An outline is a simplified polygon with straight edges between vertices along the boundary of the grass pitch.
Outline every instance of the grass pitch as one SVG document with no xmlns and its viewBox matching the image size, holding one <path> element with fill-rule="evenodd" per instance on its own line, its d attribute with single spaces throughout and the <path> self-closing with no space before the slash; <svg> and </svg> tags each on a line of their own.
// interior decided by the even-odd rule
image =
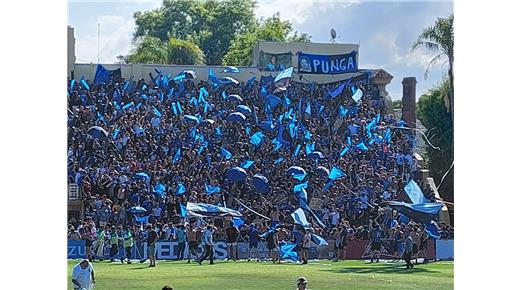
<svg viewBox="0 0 520 290">
<path fill-rule="evenodd" d="M 95 290 L 116 290 L 120 289 L 159 290 L 166 284 L 172 285 L 175 290 L 193 289 L 202 290 L 212 290 L 223 289 L 230 290 L 289 289 L 294 290 L 296 286 L 295 280 L 301 276 L 305 276 L 309 281 L 308 287 L 314 290 L 337 289 L 372 289 L 376 290 L 395 289 L 436 289 L 453 289 L 454 281 L 453 262 L 439 262 L 423 265 L 419 264 L 411 271 L 406 270 L 403 263 L 384 263 L 370 264 L 364 261 L 346 261 L 334 262 L 322 260 L 305 265 L 286 263 L 275 265 L 269 262 L 248 262 L 244 261 L 234 262 L 216 261 L 214 265 L 210 265 L 205 262 L 201 267 L 196 263 L 191 263 L 172 261 L 158 261 L 156 268 L 148 268 L 147 262 L 130 264 L 112 263 L 105 261 L 93 263 L 96 279 Z M 68 289 L 72 289 L 71 274 L 72 268 L 78 261 L 68 261 Z"/>
</svg>

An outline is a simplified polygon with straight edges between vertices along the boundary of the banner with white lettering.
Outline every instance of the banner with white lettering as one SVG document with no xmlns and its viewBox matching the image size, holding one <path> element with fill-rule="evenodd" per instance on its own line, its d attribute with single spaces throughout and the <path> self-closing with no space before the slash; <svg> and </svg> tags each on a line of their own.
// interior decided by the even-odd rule
<svg viewBox="0 0 520 290">
<path fill-rule="evenodd" d="M 314 54 L 298 53 L 298 73 L 303 74 L 340 74 L 354 72 L 358 71 L 357 55 L 357 51 L 353 51 L 347 54 L 333 55 L 318 55 Z"/>
</svg>

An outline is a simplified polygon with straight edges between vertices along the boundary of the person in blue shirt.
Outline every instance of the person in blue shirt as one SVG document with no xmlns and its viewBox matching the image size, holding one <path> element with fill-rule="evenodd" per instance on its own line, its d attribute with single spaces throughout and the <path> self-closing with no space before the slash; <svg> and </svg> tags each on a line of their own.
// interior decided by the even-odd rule
<svg viewBox="0 0 520 290">
<path fill-rule="evenodd" d="M 379 262 L 379 258 L 381 254 L 381 244 L 383 236 L 383 232 L 380 225 L 377 222 L 373 227 L 371 234 L 371 259 L 370 261 L 372 264 L 375 258 L 377 264 Z"/>
<path fill-rule="evenodd" d="M 278 60 L 276 55 L 272 55 L 270 61 L 271 62 L 267 64 L 265 70 L 268 71 L 281 71 L 285 69 L 285 68 L 282 64 L 278 64 L 277 61 Z"/>
<path fill-rule="evenodd" d="M 253 252 L 255 253 L 254 255 L 256 258 L 257 262 L 259 262 L 258 251 L 257 246 L 258 248 L 259 237 L 259 233 L 257 228 L 255 224 L 253 224 L 255 223 L 251 224 L 248 231 L 249 245 L 249 256 L 248 261 L 249 261 L 254 258 L 253 257 Z"/>
<path fill-rule="evenodd" d="M 303 235 L 301 231 L 296 227 L 298 226 L 294 226 L 293 229 L 293 231 L 291 233 L 291 239 L 296 246 L 294 249 L 294 251 L 298 253 L 298 257 L 300 261 L 301 259 L 301 253 L 303 246 Z"/>
</svg>

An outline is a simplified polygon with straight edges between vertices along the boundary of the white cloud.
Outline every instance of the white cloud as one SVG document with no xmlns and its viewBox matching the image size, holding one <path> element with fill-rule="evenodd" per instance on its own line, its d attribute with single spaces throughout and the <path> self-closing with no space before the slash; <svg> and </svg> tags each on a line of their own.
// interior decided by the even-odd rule
<svg viewBox="0 0 520 290">
<path fill-rule="evenodd" d="M 298 1 L 294 0 L 260 0 L 255 13 L 258 17 L 263 17 L 265 18 L 270 17 L 277 12 L 280 12 L 280 17 L 284 20 L 288 20 L 295 25 L 304 24 L 309 17 L 317 13 L 322 13 L 331 9 L 342 9 L 358 3 L 361 1 L 359 0 L 302 0 Z"/>
<path fill-rule="evenodd" d="M 97 62 L 97 23 L 100 24 L 99 48 L 100 62 L 105 63 L 112 63 L 116 61 L 116 56 L 121 54 L 126 55 L 130 51 L 134 28 L 134 22 L 132 18 L 115 15 L 104 15 L 97 17 L 96 23 L 93 23 L 88 26 L 86 35 L 82 35 L 78 33 L 76 47 L 77 60 L 82 61 L 87 61 Z"/>
<path fill-rule="evenodd" d="M 388 61 L 391 61 L 385 65 L 398 65 L 405 66 L 409 67 L 419 65 L 425 69 L 428 65 L 431 60 L 436 54 L 436 53 L 422 49 L 413 50 L 407 47 L 400 48 L 397 44 L 398 33 L 379 33 L 373 36 L 374 43 L 379 45 L 384 53 L 389 55 Z"/>
</svg>

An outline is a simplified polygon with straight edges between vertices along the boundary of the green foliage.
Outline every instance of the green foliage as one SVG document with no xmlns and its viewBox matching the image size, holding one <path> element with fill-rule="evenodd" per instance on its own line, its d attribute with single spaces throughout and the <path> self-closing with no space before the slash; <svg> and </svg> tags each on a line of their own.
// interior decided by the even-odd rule
<svg viewBox="0 0 520 290">
<path fill-rule="evenodd" d="M 430 130 L 430 134 L 429 138 L 432 144 L 439 146 L 442 150 L 437 150 L 427 147 L 427 156 L 426 161 L 431 174 L 437 185 L 441 182 L 442 177 L 452 164 L 454 155 L 453 146 L 453 122 L 450 114 L 446 109 L 444 102 L 444 97 L 449 91 L 449 83 L 446 79 L 441 85 L 428 91 L 428 92 L 420 97 L 417 110 L 417 117 L 426 128 Z M 453 201 L 453 169 L 447 176 L 439 189 L 439 192 L 443 198 L 449 201 Z"/>
<path fill-rule="evenodd" d="M 138 42 L 137 48 L 135 50 L 129 57 L 129 61 L 132 63 L 154 63 L 163 64 L 167 63 L 168 53 L 166 47 L 163 42 L 159 38 L 150 36 L 146 36 L 141 39 Z"/>
<path fill-rule="evenodd" d="M 144 12 L 135 12 L 134 17 L 136 24 L 135 38 L 146 36 L 156 37 L 165 42 L 171 38 L 190 41 L 200 47 L 204 53 L 208 64 L 221 64 L 222 58 L 229 48 L 233 39 L 237 36 L 254 30 L 257 25 L 253 9 L 254 2 L 250 0 L 225 0 L 221 1 L 211 0 L 207 1 L 197 0 L 165 0 L 160 8 Z"/>
<path fill-rule="evenodd" d="M 254 45 L 257 40 L 284 42 L 310 42 L 310 36 L 306 34 L 300 34 L 294 30 L 292 24 L 288 21 L 281 21 L 279 12 L 264 21 L 261 21 L 258 27 L 254 31 L 244 34 L 238 36 L 232 41 L 231 46 L 223 59 L 223 63 L 226 65 L 252 65 L 252 53 Z"/>
<path fill-rule="evenodd" d="M 422 47 L 435 52 L 439 52 L 436 56 L 432 58 L 425 71 L 425 78 L 427 77 L 429 69 L 432 65 L 440 61 L 443 57 L 447 58 L 449 66 L 448 74 L 449 78 L 449 88 L 448 93 L 444 96 L 446 105 L 453 119 L 453 113 L 454 97 L 453 99 L 454 85 L 453 65 L 454 59 L 454 44 L 453 21 L 454 17 L 452 13 L 448 18 L 438 18 L 433 26 L 425 28 L 418 38 L 416 42 L 413 44 L 412 49 L 416 49 Z"/>
<path fill-rule="evenodd" d="M 393 109 L 401 109 L 402 107 L 402 100 L 395 100 L 397 101 L 392 101 Z"/>
<path fill-rule="evenodd" d="M 161 41 L 158 37 L 146 36 L 139 41 L 135 52 L 128 57 L 129 61 L 133 63 L 145 63 L 168 64 L 179 64 L 184 65 L 203 64 L 204 55 L 200 48 L 191 42 L 172 38 L 165 42 Z"/>
<path fill-rule="evenodd" d="M 168 61 L 169 64 L 190 65 L 198 65 L 204 63 L 204 54 L 200 48 L 194 44 L 190 42 L 172 38 L 168 41 L 167 45 Z"/>
</svg>

